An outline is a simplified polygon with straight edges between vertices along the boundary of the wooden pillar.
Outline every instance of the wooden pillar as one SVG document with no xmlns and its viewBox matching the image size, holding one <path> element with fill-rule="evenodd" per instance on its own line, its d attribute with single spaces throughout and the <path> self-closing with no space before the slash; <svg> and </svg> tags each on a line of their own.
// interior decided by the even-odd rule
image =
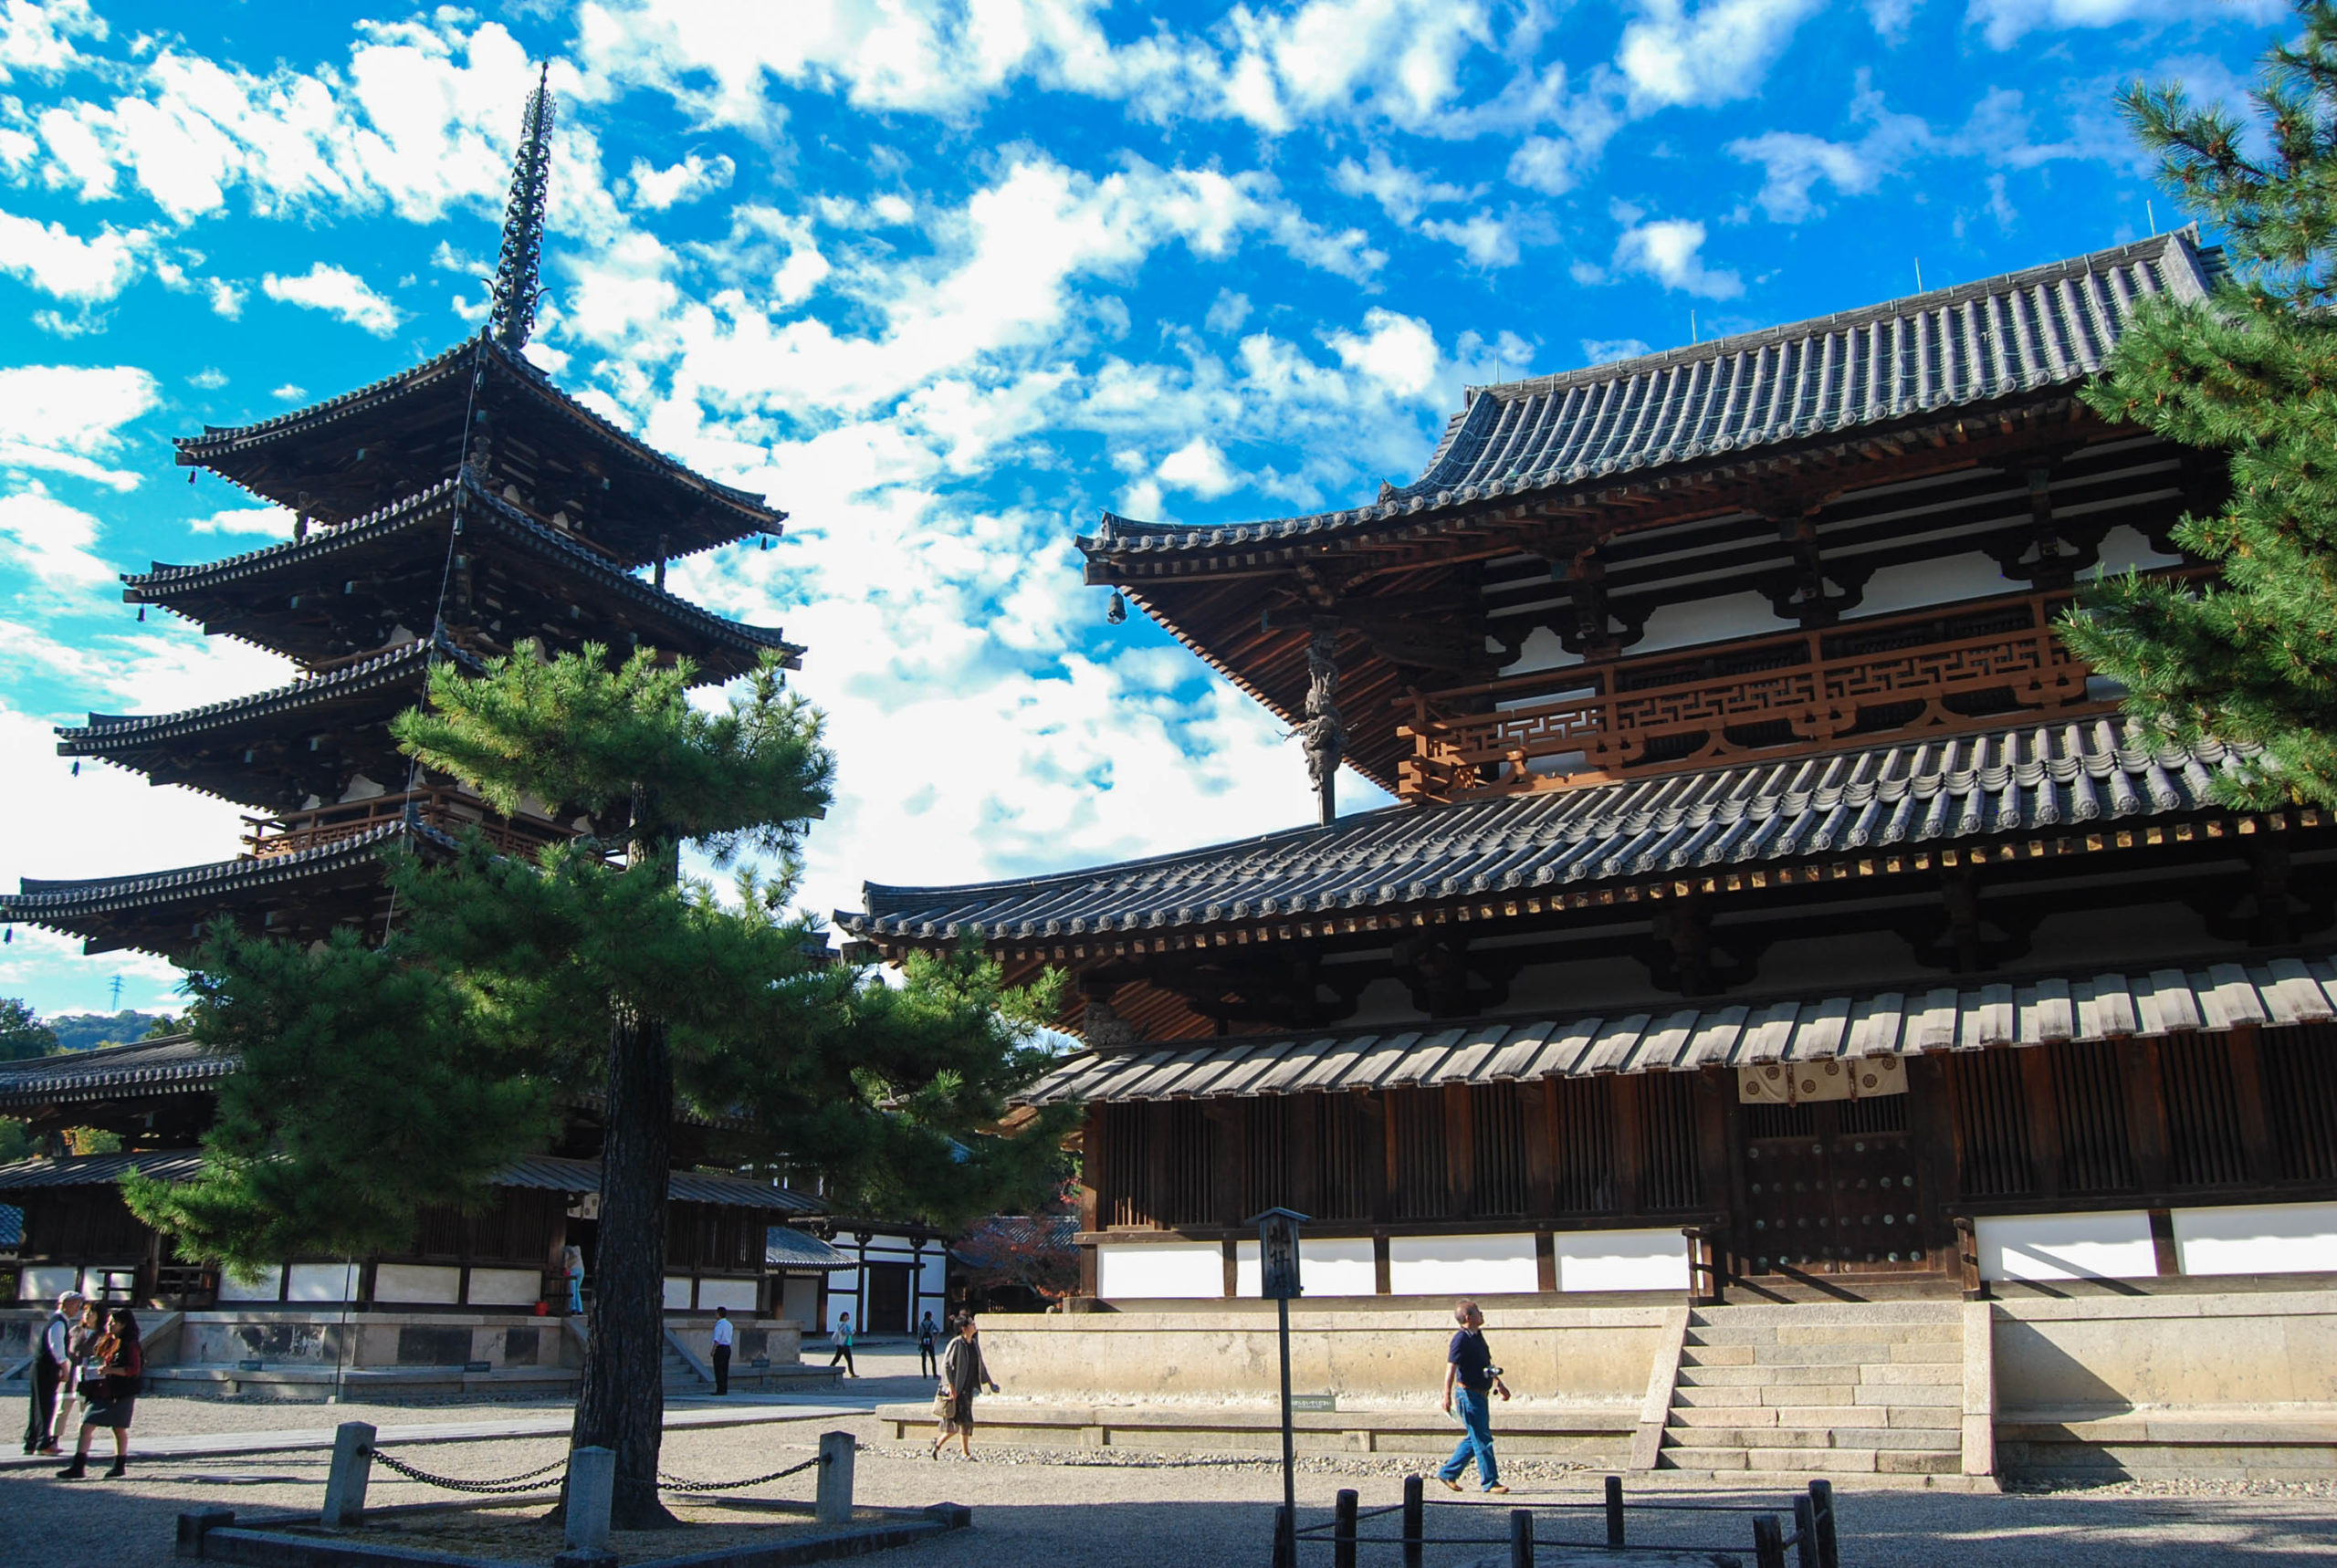
<svg viewBox="0 0 2337 1568">
<path fill-rule="evenodd" d="M 1290 1114 L 1289 1137 L 1292 1169 L 1291 1175 L 1292 1207 L 1311 1217 L 1318 1211 L 1320 1199 L 1318 1177 L 1319 1095 L 1304 1094 L 1285 1097 Z"/>
<path fill-rule="evenodd" d="M 1736 1162 L 1733 1159 L 1730 1138 L 1734 1109 L 1734 1076 L 1716 1068 L 1697 1071 L 1692 1085 L 1699 1176 L 1705 1207 L 1716 1213 L 1723 1234 L 1730 1233 L 1736 1208 L 1734 1187 Z"/>
<path fill-rule="evenodd" d="M 1245 1119 L 1240 1113 L 1240 1102 L 1228 1099 L 1212 1099 L 1202 1102 L 1202 1112 L 1212 1132 L 1215 1153 L 1210 1167 L 1210 1217 L 1217 1225 L 1236 1226 L 1246 1217 L 1242 1211 L 1242 1183 L 1247 1166 L 1245 1141 Z"/>
<path fill-rule="evenodd" d="M 2039 1197 L 2059 1198 L 2062 1190 L 2062 1161 L 2056 1098 L 2048 1053 L 2054 1046 L 2015 1048 L 2022 1076 L 2032 1158 Z"/>
<path fill-rule="evenodd" d="M 1631 1217 L 1641 1213 L 1642 1113 L 1640 1079 L 1634 1074 L 1618 1074 L 1610 1082 L 1610 1103 L 1615 1121 L 1614 1150 L 1619 1212 Z"/>
<path fill-rule="evenodd" d="M 1389 1186 L 1388 1164 L 1388 1104 L 1385 1093 L 1377 1090 L 1361 1092 L 1356 1103 L 1359 1117 L 1361 1145 L 1366 1151 L 1378 1150 L 1378 1158 L 1365 1157 L 1361 1162 L 1364 1168 L 1366 1215 L 1376 1223 L 1385 1223 L 1389 1218 Z"/>
<path fill-rule="evenodd" d="M 1451 1082 L 1441 1087 L 1441 1107 L 1445 1124 L 1447 1216 L 1453 1218 L 1472 1218 L 1475 1213 L 1473 1139 L 1474 1126 L 1470 1085 Z"/>
<path fill-rule="evenodd" d="M 1949 1075 L 1953 1062 L 1920 1055 L 1907 1062 L 1908 1122 L 1916 1152 L 1923 1243 L 1928 1252 L 1945 1268 L 1954 1268 L 1957 1243 L 1952 1215 L 1960 1211 L 1960 1131 L 1954 1112 Z"/>
<path fill-rule="evenodd" d="M 2171 1145 L 2160 1042 L 2155 1040 L 2128 1039 L 2119 1042 L 2130 1145 L 2140 1186 L 2147 1194 L 2164 1194 L 2170 1186 Z"/>
<path fill-rule="evenodd" d="M 1144 1189 L 1136 1218 L 1148 1226 L 1158 1229 L 1163 1224 L 1163 1216 L 1169 1212 L 1169 1161 L 1171 1106 L 1168 1102 L 1156 1101 L 1141 1104 L 1137 1111 L 1145 1123 L 1146 1168 L 1144 1174 Z"/>
<path fill-rule="evenodd" d="M 2261 1043 L 2258 1025 L 2237 1025 L 2227 1038 L 2231 1074 L 2249 1181 L 2263 1186 L 2279 1180 L 2280 1155 L 2271 1127 L 2261 1059 Z"/>
<path fill-rule="evenodd" d="M 1388 1236 L 1383 1230 L 1373 1237 L 1375 1277 L 1375 1293 L 1381 1295 L 1392 1294 L 1389 1242 Z"/>
<path fill-rule="evenodd" d="M 1553 1233 L 1546 1228 L 1535 1231 L 1535 1256 L 1537 1274 L 1537 1290 L 1544 1293 L 1555 1293 L 1558 1288 L 1557 1268 Z"/>
<path fill-rule="evenodd" d="M 1083 1124 L 1080 1148 L 1079 1222 L 1081 1229 L 1091 1232 L 1099 1230 L 1106 1221 L 1100 1216 L 1101 1202 L 1099 1191 L 1104 1174 L 1106 1147 L 1108 1107 L 1099 1103 L 1087 1105 Z M 1092 1273 L 1092 1248 L 1085 1249 Z"/>
</svg>

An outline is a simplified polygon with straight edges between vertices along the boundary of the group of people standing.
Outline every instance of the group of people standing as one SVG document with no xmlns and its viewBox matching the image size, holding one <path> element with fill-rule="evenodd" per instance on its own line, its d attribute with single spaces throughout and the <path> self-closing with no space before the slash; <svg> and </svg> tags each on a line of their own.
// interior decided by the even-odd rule
<svg viewBox="0 0 2337 1568">
<path fill-rule="evenodd" d="M 60 1479 L 83 1479 L 93 1434 L 101 1427 L 111 1430 L 116 1458 L 106 1479 L 125 1476 L 128 1441 L 143 1371 L 140 1330 L 134 1315 L 126 1308 L 107 1309 L 75 1291 L 61 1294 L 35 1346 L 31 1370 L 31 1402 L 25 1443 L 26 1454 L 60 1455 L 63 1434 L 79 1413 L 77 1447 L 69 1464 L 57 1472 Z"/>
</svg>

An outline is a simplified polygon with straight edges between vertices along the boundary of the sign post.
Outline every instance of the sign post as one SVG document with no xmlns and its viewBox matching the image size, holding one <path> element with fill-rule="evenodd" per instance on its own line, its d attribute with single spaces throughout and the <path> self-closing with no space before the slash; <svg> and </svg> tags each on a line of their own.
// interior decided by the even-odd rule
<svg viewBox="0 0 2337 1568">
<path fill-rule="evenodd" d="M 1289 1301 L 1302 1294 L 1299 1252 L 1299 1227 L 1310 1218 L 1286 1208 L 1273 1207 L 1249 1220 L 1259 1228 L 1262 1296 L 1277 1301 L 1279 1334 L 1283 1457 L 1284 1497 L 1273 1553 L 1276 1568 L 1295 1568 L 1294 1444 L 1292 1414 Z"/>
</svg>

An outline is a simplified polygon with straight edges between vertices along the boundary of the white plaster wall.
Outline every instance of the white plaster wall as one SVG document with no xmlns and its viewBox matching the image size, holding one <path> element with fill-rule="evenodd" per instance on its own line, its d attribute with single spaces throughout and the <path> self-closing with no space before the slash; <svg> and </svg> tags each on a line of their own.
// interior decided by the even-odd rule
<svg viewBox="0 0 2337 1568">
<path fill-rule="evenodd" d="M 1998 565 L 1986 555 L 1975 551 L 1934 559 L 1906 562 L 1878 568 L 1868 580 L 1860 604 L 1845 615 L 1844 620 L 1861 619 L 1905 612 L 1934 605 L 2002 595 L 2027 588 L 2004 577 Z"/>
<path fill-rule="evenodd" d="M 756 1281 L 740 1280 L 702 1280 L 698 1285 L 698 1307 L 705 1312 L 725 1307 L 734 1313 L 752 1312 L 756 1304 L 758 1291 Z"/>
<path fill-rule="evenodd" d="M 272 1301 L 279 1300 L 282 1292 L 282 1269 L 278 1267 L 263 1270 L 257 1278 L 249 1280 L 239 1279 L 232 1271 L 223 1270 L 219 1281 L 217 1299 L 224 1301 Z"/>
<path fill-rule="evenodd" d="M 693 1280 L 686 1276 L 665 1276 L 663 1282 L 663 1305 L 665 1310 L 670 1312 L 689 1311 L 692 1305 Z"/>
<path fill-rule="evenodd" d="M 1982 1218 L 1975 1221 L 1982 1277 L 1994 1280 L 2058 1281 L 2093 1278 L 2122 1279 L 2155 1277 L 2157 1270 L 2147 1215 L 2143 1210 L 2079 1214 Z"/>
<path fill-rule="evenodd" d="M 295 1301 L 341 1301 L 354 1299 L 359 1271 L 354 1264 L 296 1263 L 290 1266 L 286 1299 Z"/>
<path fill-rule="evenodd" d="M 1536 626 L 1522 644 L 1519 658 L 1499 671 L 1500 675 L 1505 677 L 1536 673 L 1582 664 L 1581 656 L 1566 650 L 1559 637 L 1546 627 Z"/>
<path fill-rule="evenodd" d="M 1562 1232 L 1553 1234 L 1558 1287 L 1561 1291 L 1685 1291 L 1691 1283 L 1685 1239 L 1681 1230 L 1675 1229 Z"/>
<path fill-rule="evenodd" d="M 1749 591 L 1664 605 L 1649 614 L 1643 637 L 1624 651 L 1627 657 L 1636 657 L 1673 648 L 1794 631 L 1795 622 L 1779 620 L 1766 596 Z"/>
<path fill-rule="evenodd" d="M 374 1297 L 377 1301 L 435 1304 L 456 1304 L 460 1299 L 460 1270 L 457 1267 L 403 1264 L 381 1264 L 375 1269 Z"/>
<path fill-rule="evenodd" d="M 2182 558 L 2178 555 L 2163 554 L 2153 549 L 2145 536 L 2131 525 L 2121 524 L 2111 528 L 2105 536 L 2100 552 L 2100 564 L 2112 573 L 2181 565 Z"/>
<path fill-rule="evenodd" d="M 1301 1239 L 1300 1252 L 1300 1281 L 1303 1293 L 1307 1296 L 1375 1296 L 1378 1288 L 1373 1243 L 1369 1239 Z M 1254 1241 L 1237 1241 L 1237 1296 L 1259 1298 L 1263 1284 L 1258 1243 Z"/>
<path fill-rule="evenodd" d="M 470 1270 L 467 1297 L 470 1305 L 531 1305 L 541 1298 L 542 1280 L 540 1270 L 479 1268 Z"/>
<path fill-rule="evenodd" d="M 79 1270 L 72 1265 L 37 1265 L 26 1267 L 19 1274 L 18 1299 L 22 1301 L 53 1302 L 58 1296 L 79 1286 Z M 272 1287 L 269 1299 L 274 1299 Z"/>
<path fill-rule="evenodd" d="M 1395 1295 L 1533 1293 L 1539 1289 L 1534 1235 L 1528 1234 L 1397 1238 L 1389 1240 L 1390 1291 Z"/>
<path fill-rule="evenodd" d="M 819 1283 L 814 1278 L 790 1276 L 783 1278 L 779 1316 L 809 1328 L 815 1324 L 818 1315 L 818 1298 Z"/>
<path fill-rule="evenodd" d="M 2176 1209 L 2171 1214 L 2179 1269 L 2185 1276 L 2328 1271 L 2337 1271 L 2337 1204 L 2292 1204 L 2285 1205 Z"/>
<path fill-rule="evenodd" d="M 1148 1243 L 1097 1246 L 1097 1294 L 1104 1299 L 1180 1299 L 1223 1298 L 1222 1251 L 1217 1243 Z"/>
<path fill-rule="evenodd" d="M 1355 1012 L 1339 1026 L 1344 1030 L 1351 1030 L 1388 1024 L 1426 1021 L 1428 1015 L 1413 1004 L 1409 987 L 1395 977 L 1385 977 L 1370 981 L 1359 993 Z"/>
</svg>

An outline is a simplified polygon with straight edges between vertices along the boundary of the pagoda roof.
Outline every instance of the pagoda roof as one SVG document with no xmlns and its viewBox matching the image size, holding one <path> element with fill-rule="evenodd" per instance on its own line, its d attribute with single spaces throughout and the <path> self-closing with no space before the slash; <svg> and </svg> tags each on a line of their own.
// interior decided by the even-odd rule
<svg viewBox="0 0 2337 1568">
<path fill-rule="evenodd" d="M 83 880 L 21 879 L 17 894 L 0 894 L 0 923 L 23 923 L 84 936 L 88 953 L 135 947 L 167 955 L 196 945 L 202 925 L 219 915 L 292 910 L 308 918 L 272 928 L 283 934 L 320 937 L 347 906 L 366 905 L 380 883 L 382 851 L 406 842 L 450 852 L 460 849 L 456 840 L 428 826 L 396 821 L 322 845 L 278 855 L 208 862 L 156 872 Z"/>
<path fill-rule="evenodd" d="M 1710 467 L 2004 401 L 2075 388 L 2099 372 L 2139 306 L 2152 298 L 2204 299 L 2223 272 L 2220 251 L 2200 246 L 2196 226 L 2057 262 L 1830 315 L 1572 371 L 1470 390 L 1420 476 L 1361 507 L 1236 525 L 1184 526 L 1135 521 L 1106 512 L 1095 534 L 1079 538 L 1090 582 L 1129 582 L 1135 576 L 1256 568 L 1265 549 L 1282 560 L 1365 538 L 1430 534 L 1495 501 L 1588 505 L 1616 482 L 1651 483 L 1669 471 Z M 1224 558 L 1149 568 L 1152 558 Z"/>
<path fill-rule="evenodd" d="M 2209 742 L 2196 751 L 2151 743 L 2136 726 L 2104 717 L 1609 784 L 1434 805 L 1399 806 L 1227 844 L 1040 877 L 942 887 L 865 886 L 865 911 L 836 913 L 839 927 L 875 941 L 948 941 L 970 935 L 991 942 L 1210 927 L 1548 890 L 1598 886 L 1787 862 L 1813 856 L 2027 835 L 2047 830 L 2214 810 L 2213 781 L 2253 752 Z"/>
<path fill-rule="evenodd" d="M 599 639 L 622 648 L 628 632 L 643 643 L 697 660 L 708 680 L 725 680 L 751 669 L 764 650 L 779 651 L 793 668 L 803 648 L 786 642 L 781 631 L 727 620 L 646 581 L 503 499 L 466 473 L 332 530 L 196 566 L 155 562 L 148 572 L 124 575 L 126 602 L 155 604 L 298 659 L 320 660 L 347 653 L 334 601 L 345 601 L 350 612 L 434 624 L 450 556 L 476 552 L 486 540 L 544 571 L 545 596 L 594 614 L 593 626 L 561 622 L 545 629 L 556 646 Z M 414 552 L 415 535 L 436 532 L 455 513 L 460 501 L 461 545 L 449 549 L 432 537 L 427 553 Z M 540 630 L 529 625 L 506 634 L 511 644 Z M 417 595 L 414 602 L 395 602 L 399 591 Z M 309 593 L 315 598 L 311 617 L 301 613 Z M 406 579 L 393 587 L 392 574 L 403 570 Z M 378 626 L 360 644 L 378 641 Z"/>
<path fill-rule="evenodd" d="M 1066 1060 L 1015 1098 L 1019 1103 L 1102 1103 L 1528 1082 L 1541 1079 L 1724 1068 L 1761 1070 L 1780 1079 L 1831 1076 L 1918 1054 L 2337 1021 L 2337 965 L 2326 956 L 2130 974 L 2074 974 L 1939 988 L 1795 997 L 1681 1009 L 1410 1026 L 1087 1051 Z"/>
<path fill-rule="evenodd" d="M 550 452 L 582 455 L 579 476 L 608 483 L 588 486 L 593 538 L 628 565 L 693 553 L 752 534 L 777 531 L 787 516 L 750 492 L 710 480 L 652 448 L 556 387 L 543 371 L 484 332 L 422 363 L 340 396 L 249 424 L 205 427 L 202 434 L 175 441 L 179 465 L 209 468 L 257 496 L 298 509 L 330 525 L 372 514 L 398 487 L 418 488 L 454 472 L 463 461 L 466 431 L 485 413 L 498 439 L 524 429 L 533 436 L 537 468 Z"/>
<path fill-rule="evenodd" d="M 443 639 L 416 639 L 286 685 L 187 710 L 151 716 L 89 715 L 86 726 L 58 728 L 60 756 L 94 757 L 147 774 L 154 783 L 181 785 L 244 804 L 275 808 L 298 800 L 371 759 L 351 758 L 343 747 L 322 762 L 309 764 L 309 752 L 297 748 L 278 764 L 244 760 L 251 743 L 333 723 L 384 721 L 417 700 L 434 654 L 454 660 L 474 674 L 484 667 L 480 660 Z M 381 738 L 384 754 L 394 755 L 397 747 L 383 730 Z"/>
<path fill-rule="evenodd" d="M 236 1069 L 236 1058 L 196 1044 L 188 1034 L 177 1035 L 44 1057 L 0 1066 L 0 1111 L 14 1111 L 57 1103 L 120 1098 L 125 1092 L 209 1090 Z"/>
</svg>

